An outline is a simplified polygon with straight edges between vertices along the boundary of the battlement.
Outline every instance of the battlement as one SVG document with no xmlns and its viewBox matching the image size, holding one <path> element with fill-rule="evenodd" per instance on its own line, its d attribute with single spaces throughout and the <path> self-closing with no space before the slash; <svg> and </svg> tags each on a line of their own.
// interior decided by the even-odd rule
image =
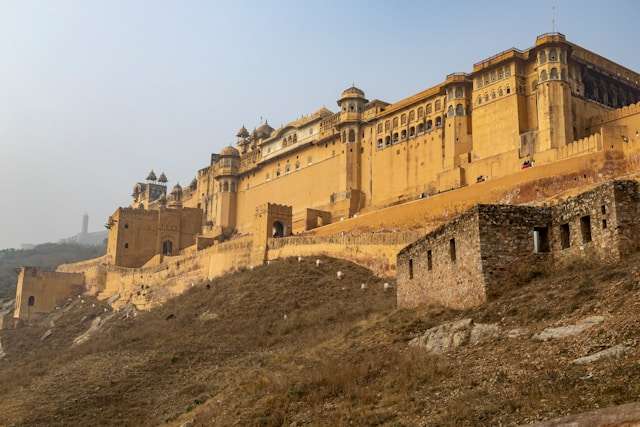
<svg viewBox="0 0 640 427">
<path fill-rule="evenodd" d="M 618 120 L 628 117 L 633 115 L 640 114 L 640 102 L 633 104 L 607 112 L 601 115 L 594 117 L 590 119 L 589 124 L 592 127 L 602 125 Z"/>
</svg>

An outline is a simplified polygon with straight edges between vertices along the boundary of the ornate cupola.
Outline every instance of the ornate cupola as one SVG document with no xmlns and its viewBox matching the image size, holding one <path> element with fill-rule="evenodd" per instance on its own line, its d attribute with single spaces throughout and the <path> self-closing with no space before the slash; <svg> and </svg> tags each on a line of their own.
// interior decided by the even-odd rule
<svg viewBox="0 0 640 427">
<path fill-rule="evenodd" d="M 163 171 L 158 179 L 158 182 L 165 185 L 168 181 L 168 180 L 164 172 Z"/>
<path fill-rule="evenodd" d="M 157 178 L 155 173 L 152 169 L 145 180 L 152 182 L 156 182 L 157 180 Z"/>
</svg>

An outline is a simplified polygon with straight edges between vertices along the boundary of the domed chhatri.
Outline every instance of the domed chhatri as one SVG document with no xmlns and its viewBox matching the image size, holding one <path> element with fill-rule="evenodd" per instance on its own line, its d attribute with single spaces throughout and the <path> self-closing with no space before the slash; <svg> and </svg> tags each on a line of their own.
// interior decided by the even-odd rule
<svg viewBox="0 0 640 427">
<path fill-rule="evenodd" d="M 364 98 L 365 96 L 365 92 L 360 89 L 352 85 L 352 86 L 346 89 L 342 92 L 341 97 L 342 99 L 347 98 Z"/>
<path fill-rule="evenodd" d="M 155 172 L 152 170 L 151 170 L 146 179 L 147 181 L 151 181 L 153 182 L 157 181 L 157 178 Z"/>
<path fill-rule="evenodd" d="M 239 138 L 246 138 L 250 136 L 249 132 L 248 131 L 244 125 L 237 131 L 236 136 Z"/>
<path fill-rule="evenodd" d="M 240 156 L 239 151 L 235 148 L 231 146 L 226 146 L 228 147 L 223 148 L 220 153 L 220 156 L 234 157 L 238 157 Z"/>
<path fill-rule="evenodd" d="M 171 194 L 182 194 L 182 188 L 178 182 L 173 188 Z"/>
<path fill-rule="evenodd" d="M 164 184 L 165 184 L 169 181 L 168 180 L 164 172 L 163 171 L 158 179 L 158 182 Z"/>
<path fill-rule="evenodd" d="M 265 123 L 260 126 L 256 129 L 256 133 L 258 137 L 263 138 L 268 138 L 274 132 L 274 128 L 273 128 L 269 125 L 267 121 L 265 121 Z"/>
</svg>

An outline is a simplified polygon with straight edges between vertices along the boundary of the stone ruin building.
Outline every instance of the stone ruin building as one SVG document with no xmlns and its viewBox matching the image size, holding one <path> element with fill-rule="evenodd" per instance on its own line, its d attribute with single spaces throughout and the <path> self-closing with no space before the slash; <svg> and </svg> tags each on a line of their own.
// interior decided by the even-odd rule
<svg viewBox="0 0 640 427">
<path fill-rule="evenodd" d="M 518 280 L 522 273 L 534 270 L 551 271 L 581 259 L 608 262 L 617 260 L 639 249 L 640 222 L 637 217 L 640 212 L 640 197 L 637 181 L 612 181 L 550 207 L 508 205 L 478 205 L 411 244 L 398 253 L 397 262 L 398 305 L 404 307 L 433 303 L 459 309 L 474 307 L 483 304 L 490 294 L 511 281 Z"/>
</svg>

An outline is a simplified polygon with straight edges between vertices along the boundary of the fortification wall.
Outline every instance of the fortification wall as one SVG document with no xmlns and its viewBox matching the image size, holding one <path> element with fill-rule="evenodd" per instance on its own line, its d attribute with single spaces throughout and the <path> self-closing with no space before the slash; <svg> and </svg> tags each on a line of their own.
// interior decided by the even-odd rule
<svg viewBox="0 0 640 427">
<path fill-rule="evenodd" d="M 56 306 L 60 306 L 65 299 L 73 295 L 81 293 L 84 289 L 84 276 L 80 273 L 67 273 L 42 271 L 34 267 L 22 267 L 18 276 L 14 317 L 18 319 L 27 321 L 34 320 L 54 310 Z"/>
</svg>

